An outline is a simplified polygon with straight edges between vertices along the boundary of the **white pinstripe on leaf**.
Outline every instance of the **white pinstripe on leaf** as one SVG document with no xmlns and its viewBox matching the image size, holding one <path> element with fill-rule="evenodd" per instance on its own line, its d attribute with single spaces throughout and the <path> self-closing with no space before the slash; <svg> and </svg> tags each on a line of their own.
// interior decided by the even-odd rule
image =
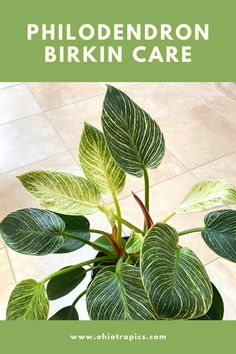
<svg viewBox="0 0 236 354">
<path fill-rule="evenodd" d="M 236 210 L 217 210 L 206 215 L 204 220 L 205 222 L 205 228 L 202 232 L 202 236 L 207 245 L 218 255 L 233 262 L 236 262 Z"/>
<path fill-rule="evenodd" d="M 102 193 L 107 193 L 111 191 L 116 193 L 120 193 L 124 187 L 125 181 L 125 174 L 123 170 L 118 166 L 111 154 L 106 143 L 103 133 L 94 127 L 86 123 L 85 122 L 84 128 L 79 147 L 79 157 L 81 166 L 86 177 L 92 182 L 97 185 Z"/>
<path fill-rule="evenodd" d="M 64 242 L 63 236 L 61 235 L 65 227 L 64 221 L 58 216 L 51 212 L 34 208 L 30 208 L 28 209 L 22 209 L 14 212 L 5 217 L 0 226 L 2 237 L 8 246 L 9 247 L 17 252 L 30 255 L 46 255 L 54 252 L 61 248 Z"/>
<path fill-rule="evenodd" d="M 30 279 L 21 281 L 19 284 L 18 283 L 11 294 L 8 305 L 7 310 L 7 320 L 46 320 L 48 315 L 49 304 L 46 292 L 43 284 L 39 283 L 32 279 Z"/>
<path fill-rule="evenodd" d="M 142 246 L 144 238 L 143 235 L 134 231 L 133 231 L 130 236 L 125 245 L 125 249 L 128 254 L 135 253 L 139 252 Z"/>
<path fill-rule="evenodd" d="M 157 123 L 142 109 L 123 92 L 111 86 L 108 86 L 103 105 L 102 118 L 102 124 L 105 137 L 112 155 L 118 164 L 125 172 L 138 177 L 142 177 L 144 168 L 155 168 L 160 164 L 165 152 L 165 144 L 163 135 Z"/>
<path fill-rule="evenodd" d="M 201 182 L 195 185 L 192 189 L 186 196 L 181 204 L 176 210 L 176 212 L 181 214 L 200 211 L 215 208 L 220 206 L 233 204 L 236 203 L 236 187 L 228 182 L 223 180 L 211 180 L 209 181 Z"/>
<path fill-rule="evenodd" d="M 97 187 L 85 178 L 72 175 L 67 173 L 47 171 L 34 171 L 32 172 L 26 173 L 18 177 L 27 191 L 31 193 L 40 203 L 45 208 L 59 213 L 71 215 L 88 215 L 97 211 L 101 196 Z"/>
<path fill-rule="evenodd" d="M 188 248 L 178 246 L 178 235 L 176 230 L 167 224 L 158 223 L 153 226 L 145 236 L 140 258 L 140 266 L 143 283 L 153 307 L 160 318 L 165 319 L 190 319 L 204 315 L 208 310 L 211 305 L 212 299 L 212 287 L 208 276 L 202 264 L 196 255 Z"/>
<path fill-rule="evenodd" d="M 120 271 L 116 274 L 114 267 L 105 267 L 94 279 L 89 286 L 87 292 L 87 309 L 92 320 L 156 320 L 155 314 L 149 302 L 141 280 L 139 268 L 131 265 L 123 264 L 122 263 Z"/>
</svg>

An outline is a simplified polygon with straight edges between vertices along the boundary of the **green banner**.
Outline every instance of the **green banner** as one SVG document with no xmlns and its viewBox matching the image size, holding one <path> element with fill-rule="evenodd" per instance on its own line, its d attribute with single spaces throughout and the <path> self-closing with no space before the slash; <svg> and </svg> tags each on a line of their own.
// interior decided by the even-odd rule
<svg viewBox="0 0 236 354">
<path fill-rule="evenodd" d="M 168 353 L 195 354 L 210 352 L 216 354 L 231 351 L 234 345 L 235 322 L 227 321 L 222 322 L 212 321 L 159 321 L 155 322 L 151 321 L 122 321 L 118 322 L 112 321 L 103 321 L 99 322 L 95 321 L 67 321 L 66 323 L 62 321 L 44 322 L 17 322 L 0 322 L 1 340 L 1 347 L 8 353 L 32 353 L 53 352 L 58 354 L 71 353 L 119 353 L 160 353 L 164 354 Z"/>
<path fill-rule="evenodd" d="M 188 0 L 168 1 L 158 1 L 154 0 L 136 1 L 119 0 L 114 2 L 110 0 L 88 1 L 69 0 L 65 2 L 44 0 L 36 1 L 22 0 L 20 1 L 5 1 L 1 3 L 0 20 L 1 52 L 0 61 L 0 81 L 236 81 L 235 60 L 235 14 L 236 6 L 234 0 L 226 0 L 221 2 L 200 0 L 193 2 Z"/>
</svg>

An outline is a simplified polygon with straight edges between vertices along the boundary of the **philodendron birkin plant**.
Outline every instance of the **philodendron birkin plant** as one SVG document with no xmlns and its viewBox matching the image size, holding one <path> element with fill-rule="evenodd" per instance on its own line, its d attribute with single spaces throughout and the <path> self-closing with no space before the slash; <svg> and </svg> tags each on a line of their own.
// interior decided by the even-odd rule
<svg viewBox="0 0 236 354">
<path fill-rule="evenodd" d="M 218 255 L 232 262 L 236 262 L 236 211 L 228 208 L 220 211 L 218 207 L 236 203 L 236 188 L 225 180 L 214 180 L 201 182 L 195 185 L 187 194 L 180 205 L 162 220 L 156 220 L 155 209 L 150 216 L 149 207 L 149 183 L 148 170 L 158 168 L 165 153 L 165 144 L 163 135 L 157 123 L 124 93 L 108 85 L 101 116 L 103 132 L 86 123 L 79 146 L 79 158 L 85 177 L 50 171 L 34 171 L 18 176 L 25 189 L 37 199 L 43 209 L 32 208 L 17 210 L 5 217 L 1 224 L 1 234 L 7 246 L 17 252 L 29 255 L 39 256 L 72 252 L 86 245 L 98 251 L 97 257 L 81 262 L 78 253 L 78 263 L 63 268 L 38 281 L 31 279 L 24 280 L 17 284 L 9 299 L 6 319 L 11 320 L 47 320 L 50 300 L 60 299 L 78 286 L 90 271 L 93 275 L 88 287 L 81 293 L 77 294 L 72 304 L 61 309 L 49 319 L 78 320 L 79 316 L 75 307 L 80 298 L 85 294 L 88 313 L 92 320 L 162 320 L 182 319 L 221 320 L 223 316 L 223 301 L 216 287 L 211 282 L 203 265 L 196 254 L 190 248 L 179 246 L 179 239 L 183 235 L 201 231 L 201 236 L 209 248 Z M 144 178 L 144 201 L 133 193 L 134 198 L 144 217 L 144 226 L 134 225 L 127 220 L 129 210 L 121 210 L 117 196 L 124 189 L 126 173 L 138 178 Z M 207 214 L 201 226 L 186 230 L 177 230 L 169 224 L 174 215 L 198 212 L 214 208 L 218 209 Z M 106 230 L 98 230 L 95 224 L 91 226 L 86 216 L 99 211 L 103 217 L 108 219 L 110 227 Z M 111 194 L 113 203 L 109 204 L 103 202 L 105 194 Z M 123 224 L 131 232 L 124 234 L 122 230 Z M 91 234 L 98 236 L 94 241 L 89 240 Z M 158 195 L 151 194 L 152 199 L 158 199 Z"/>
</svg>

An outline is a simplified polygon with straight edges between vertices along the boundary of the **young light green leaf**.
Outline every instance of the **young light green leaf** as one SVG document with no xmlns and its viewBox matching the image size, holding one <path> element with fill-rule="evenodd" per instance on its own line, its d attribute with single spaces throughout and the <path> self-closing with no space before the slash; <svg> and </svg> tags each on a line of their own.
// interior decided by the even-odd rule
<svg viewBox="0 0 236 354">
<path fill-rule="evenodd" d="M 200 211 L 215 208 L 220 206 L 233 204 L 236 203 L 236 187 L 226 181 L 222 180 L 212 180 L 210 181 L 202 182 L 195 185 L 192 189 L 186 196 L 181 204 L 176 210 L 176 212 L 181 214 Z"/>
<path fill-rule="evenodd" d="M 116 193 L 120 193 L 124 187 L 125 181 L 125 174 L 123 170 L 118 166 L 111 154 L 106 143 L 103 133 L 96 128 L 86 123 L 85 122 L 84 128 L 79 147 L 79 157 L 81 166 L 86 177 L 92 182 L 97 185 L 102 193 L 107 193 L 111 191 Z"/>
<path fill-rule="evenodd" d="M 47 292 L 49 300 L 54 300 L 64 296 L 71 292 L 78 284 L 82 282 L 86 275 L 86 270 L 83 268 L 77 268 L 79 269 L 74 269 L 51 279 L 49 281 L 47 285 Z M 64 269 L 69 267 L 64 267 L 66 268 L 61 268 Z"/>
<path fill-rule="evenodd" d="M 212 301 L 212 287 L 208 276 L 202 264 L 196 255 L 190 249 L 178 246 L 178 235 L 176 230 L 167 224 L 158 223 L 153 226 L 145 236 L 140 258 L 140 266 L 143 283 L 151 303 L 158 316 L 163 319 L 191 319 L 205 314 L 211 305 Z"/>
<path fill-rule="evenodd" d="M 86 240 L 90 240 L 90 234 L 89 230 L 90 224 L 88 220 L 88 219 L 83 216 L 75 216 L 60 214 L 55 214 L 57 215 L 63 220 L 65 224 L 65 228 L 64 232 L 80 236 L 81 237 Z M 72 239 L 74 238 L 64 237 L 64 242 L 61 248 L 54 252 L 55 253 L 65 253 L 72 252 L 84 246 L 86 244 L 80 240 Z"/>
<path fill-rule="evenodd" d="M 134 231 L 133 231 L 131 235 L 127 241 L 125 245 L 125 249 L 128 254 L 136 253 L 140 251 L 143 243 L 144 238 L 143 235 Z"/>
<path fill-rule="evenodd" d="M 89 286 L 87 292 L 87 309 L 92 320 L 156 320 L 155 315 L 145 292 L 140 275 L 139 268 L 131 265 L 122 264 L 119 272 L 117 273 L 110 267 L 99 272 Z"/>
<path fill-rule="evenodd" d="M 57 215 L 49 211 L 32 208 L 27 209 L 22 209 L 14 212 L 5 217 L 5 218 L 0 225 L 2 237 L 8 246 L 15 251 L 21 253 L 31 255 L 45 255 L 53 253 L 62 247 L 64 242 L 64 239 L 62 235 L 65 227 L 64 221 Z"/>
<path fill-rule="evenodd" d="M 49 304 L 45 289 L 43 284 L 39 283 L 32 279 L 27 279 L 29 280 L 24 280 L 17 284 L 12 293 L 9 300 L 7 311 L 7 320 L 46 320 L 48 315 Z"/>
<path fill-rule="evenodd" d="M 74 306 L 66 306 L 58 311 L 52 316 L 48 319 L 51 320 L 79 320 L 78 312 Z"/>
<path fill-rule="evenodd" d="M 105 214 L 109 222 L 112 227 L 115 225 L 115 211 L 113 205 L 105 204 L 99 206 L 99 210 Z"/>
<path fill-rule="evenodd" d="M 102 124 L 105 137 L 110 150 L 113 157 L 121 168 L 126 172 L 137 177 L 142 177 L 144 168 L 156 168 L 160 163 L 164 155 L 165 149 L 165 144 L 163 135 L 157 123 L 143 110 L 123 92 L 111 86 L 107 86 L 107 91 L 103 105 L 102 120 Z"/>
<path fill-rule="evenodd" d="M 211 283 L 212 285 L 213 293 L 213 297 L 211 306 L 206 314 L 200 317 L 193 319 L 196 320 L 222 320 L 224 315 L 224 305 L 223 300 L 219 292 L 213 283 Z"/>
<path fill-rule="evenodd" d="M 18 177 L 27 191 L 31 193 L 40 203 L 45 208 L 59 213 L 71 215 L 88 215 L 97 211 L 101 196 L 97 187 L 85 178 L 72 175 L 67 173 L 46 171 L 34 171 L 32 172 L 26 173 Z"/>
<path fill-rule="evenodd" d="M 202 236 L 207 245 L 218 255 L 233 262 L 236 262 L 236 210 L 219 210 L 210 213 L 205 216 L 205 228 L 202 232 Z"/>
</svg>

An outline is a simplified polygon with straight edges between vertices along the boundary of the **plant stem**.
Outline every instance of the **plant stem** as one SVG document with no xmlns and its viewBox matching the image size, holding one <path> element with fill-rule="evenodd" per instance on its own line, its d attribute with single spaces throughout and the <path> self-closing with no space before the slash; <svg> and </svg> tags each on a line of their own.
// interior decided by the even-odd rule
<svg viewBox="0 0 236 354">
<path fill-rule="evenodd" d="M 145 206 L 147 210 L 148 212 L 149 210 L 149 178 L 148 173 L 146 168 L 143 169 L 144 173 L 144 177 L 145 193 Z"/>
<path fill-rule="evenodd" d="M 53 273 L 52 273 L 46 277 L 40 282 L 43 283 L 44 283 L 53 278 L 60 275 L 64 274 L 73 270 L 78 269 L 86 265 L 88 265 L 92 263 L 97 263 L 103 261 L 111 260 L 114 259 L 108 256 L 102 256 L 104 257 L 100 257 L 88 260 L 70 267 L 65 268 Z"/>
<path fill-rule="evenodd" d="M 120 221 L 120 222 L 128 227 L 128 228 L 137 232 L 143 234 L 143 231 L 128 221 L 122 218 L 117 215 L 114 216 L 116 220 Z"/>
<path fill-rule="evenodd" d="M 120 271 L 121 266 L 123 262 L 123 257 L 121 257 L 118 261 L 116 265 L 116 273 L 119 273 Z"/>
<path fill-rule="evenodd" d="M 166 222 L 176 214 L 175 212 L 172 212 L 165 217 L 165 218 L 158 222 L 162 223 L 165 223 Z"/>
<path fill-rule="evenodd" d="M 104 230 L 90 229 L 88 230 L 87 231 L 87 232 L 95 233 L 99 234 L 104 235 L 104 233 L 105 233 L 110 236 L 111 236 L 111 234 L 103 231 Z M 82 232 L 86 232 L 86 231 L 80 230 Z"/>
<path fill-rule="evenodd" d="M 144 216 L 144 232 L 145 232 L 153 225 L 153 221 L 150 215 L 148 210 L 146 208 L 141 199 L 133 192 L 132 193 L 132 194 L 134 198 L 137 202 L 141 209 Z"/>
<path fill-rule="evenodd" d="M 83 238 L 78 235 L 71 234 L 69 233 L 64 232 L 60 235 L 71 238 L 76 239 L 88 245 L 89 245 L 95 249 L 111 256 L 112 256 L 112 253 L 106 249 L 101 246 L 98 245 L 93 242 L 90 241 Z"/>
<path fill-rule="evenodd" d="M 145 206 L 148 213 L 149 211 L 149 178 L 148 173 L 146 168 L 143 169 L 144 173 L 144 178 L 145 194 Z M 145 221 L 144 219 L 144 233 L 146 232 L 148 228 L 147 223 L 146 219 Z"/>
<path fill-rule="evenodd" d="M 81 298 L 86 294 L 87 290 L 88 289 L 85 290 L 76 297 L 71 306 L 74 307 L 76 304 L 80 299 Z"/>
<path fill-rule="evenodd" d="M 118 221 L 117 230 L 117 242 L 119 247 L 123 246 L 122 245 L 122 224 L 120 220 L 116 220 Z M 115 193 L 112 190 L 112 195 L 115 207 L 116 208 L 116 212 L 118 217 L 121 218 L 121 212 L 118 200 Z"/>
<path fill-rule="evenodd" d="M 204 230 L 206 228 L 204 227 L 197 227 L 199 228 L 195 228 L 184 230 L 180 232 L 178 232 L 178 235 L 181 236 L 187 234 L 196 232 L 200 232 Z"/>
</svg>

